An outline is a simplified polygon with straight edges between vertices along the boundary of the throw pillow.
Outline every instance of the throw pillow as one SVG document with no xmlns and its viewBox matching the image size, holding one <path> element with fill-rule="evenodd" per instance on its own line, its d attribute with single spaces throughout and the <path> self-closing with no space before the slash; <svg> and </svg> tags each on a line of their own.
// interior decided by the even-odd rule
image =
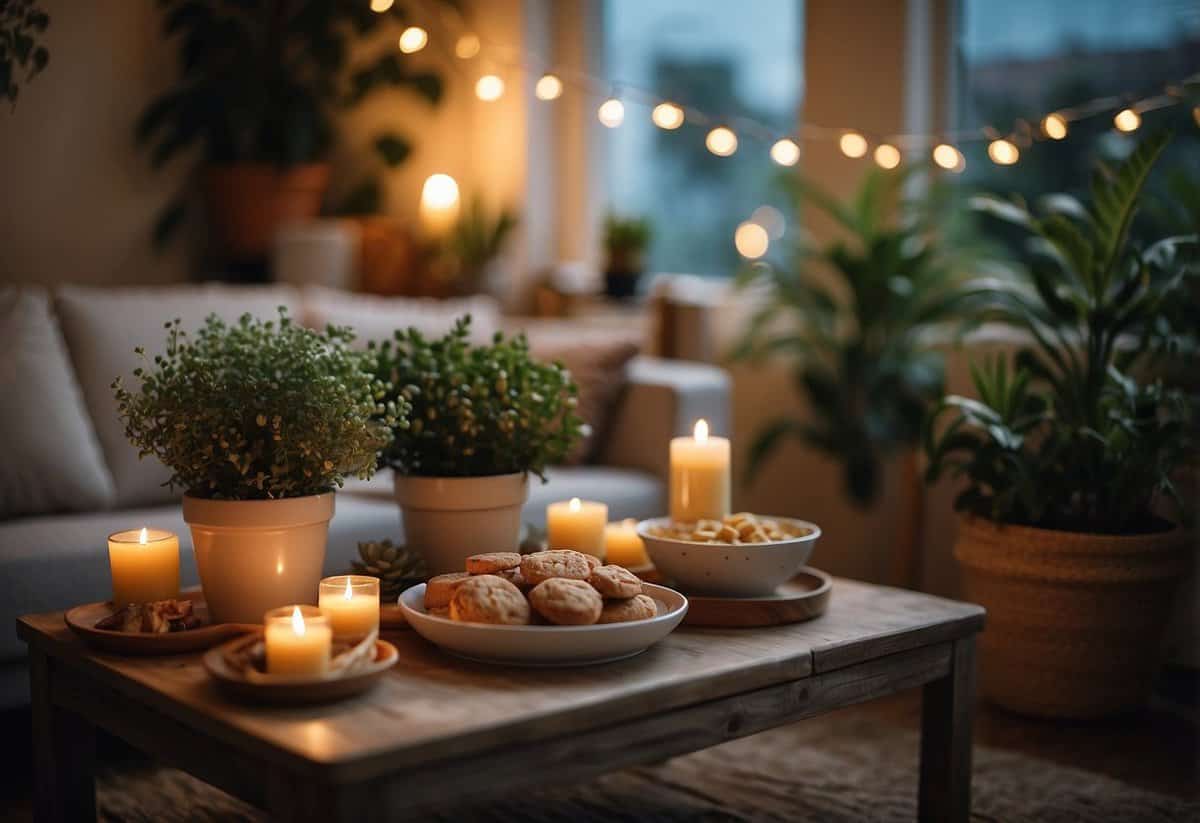
<svg viewBox="0 0 1200 823">
<path fill-rule="evenodd" d="M 329 324 L 352 327 L 357 335 L 355 345 L 365 349 L 367 341 L 391 339 L 395 330 L 414 327 L 428 337 L 440 337 L 451 329 L 456 319 L 466 314 L 472 315 L 472 342 L 489 343 L 499 323 L 498 306 L 493 299 L 482 296 L 441 300 L 430 298 L 387 297 L 355 293 L 315 286 L 304 288 L 303 297 L 305 323 L 313 328 L 323 328 Z"/>
</svg>

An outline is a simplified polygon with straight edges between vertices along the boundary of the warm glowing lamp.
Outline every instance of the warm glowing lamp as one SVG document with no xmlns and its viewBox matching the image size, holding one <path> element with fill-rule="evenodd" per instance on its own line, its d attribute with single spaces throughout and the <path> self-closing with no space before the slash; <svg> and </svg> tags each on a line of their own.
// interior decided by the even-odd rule
<svg viewBox="0 0 1200 823">
<path fill-rule="evenodd" d="M 480 77 L 477 81 L 475 87 L 475 91 L 477 98 L 488 103 L 497 100 L 503 95 L 505 87 L 504 81 L 498 76 L 494 74 L 487 74 Z"/>
<path fill-rule="evenodd" d="M 419 211 L 422 228 L 425 234 L 434 238 L 442 237 L 449 232 L 458 219 L 460 200 L 458 183 L 448 174 L 438 173 L 430 176 L 423 185 Z"/>
<path fill-rule="evenodd" d="M 769 236 L 766 228 L 754 222 L 747 221 L 740 224 L 735 231 L 734 243 L 739 254 L 748 259 L 756 259 L 762 257 L 767 251 L 769 247 Z"/>
<path fill-rule="evenodd" d="M 1016 145 L 1011 141 L 1006 139 L 1000 138 L 989 143 L 987 151 L 990 159 L 998 165 L 1013 165 L 1019 160 L 1019 151 Z"/>
<path fill-rule="evenodd" d="M 609 128 L 615 128 L 621 125 L 624 119 L 624 105 L 619 99 L 613 98 L 609 98 L 602 103 L 598 109 L 597 114 L 598 118 L 603 125 Z"/>
<path fill-rule="evenodd" d="M 1120 131 L 1128 133 L 1132 132 L 1138 129 L 1141 124 L 1141 117 L 1137 112 L 1130 108 L 1125 108 L 1118 112 L 1114 117 L 1113 121 L 1116 128 Z"/>
<path fill-rule="evenodd" d="M 535 94 L 538 99 L 545 101 L 550 101 L 559 98 L 563 92 L 563 83 L 557 76 L 551 73 L 546 73 L 539 78 L 535 85 Z"/>
<path fill-rule="evenodd" d="M 864 136 L 854 131 L 850 131 L 841 135 L 839 139 L 839 148 L 846 157 L 851 158 L 861 158 L 868 152 L 868 142 Z"/>
<path fill-rule="evenodd" d="M 770 156 L 773 161 L 779 165 L 784 166 L 793 166 L 797 164 L 800 158 L 800 147 L 793 140 L 786 138 L 782 138 L 774 143 L 771 147 L 770 152 Z"/>
<path fill-rule="evenodd" d="M 480 52 L 481 44 L 479 37 L 472 33 L 467 33 L 460 36 L 455 43 L 455 55 L 461 59 L 469 59 L 474 57 Z"/>
<path fill-rule="evenodd" d="M 902 157 L 898 148 L 890 144 L 884 143 L 876 147 L 873 154 L 873 158 L 877 165 L 888 170 L 897 168 L 900 165 Z"/>
<path fill-rule="evenodd" d="M 654 107 L 651 117 L 654 124 L 660 128 L 667 130 L 677 129 L 683 124 L 685 117 L 683 109 L 674 103 L 664 102 Z"/>
<path fill-rule="evenodd" d="M 1054 140 L 1062 140 L 1067 136 L 1068 130 L 1067 121 L 1060 113 L 1050 113 L 1041 121 L 1041 129 L 1046 136 Z"/>
<path fill-rule="evenodd" d="M 737 151 L 738 141 L 736 134 L 726 126 L 719 126 L 709 131 L 706 137 L 705 144 L 708 150 L 715 155 L 722 157 L 727 157 L 732 155 Z"/>
<path fill-rule="evenodd" d="M 379 13 L 383 13 L 391 9 L 394 4 L 394 0 L 371 0 L 370 5 L 370 9 L 374 12 Z"/>
<path fill-rule="evenodd" d="M 952 145 L 945 143 L 939 143 L 933 150 L 932 156 L 935 163 L 940 167 L 949 171 L 960 172 L 965 169 L 965 160 L 961 152 Z"/>
<path fill-rule="evenodd" d="M 418 52 L 424 48 L 428 43 L 428 34 L 426 30 L 417 26 L 410 26 L 402 32 L 398 42 L 399 48 L 402 53 L 409 54 Z"/>
</svg>

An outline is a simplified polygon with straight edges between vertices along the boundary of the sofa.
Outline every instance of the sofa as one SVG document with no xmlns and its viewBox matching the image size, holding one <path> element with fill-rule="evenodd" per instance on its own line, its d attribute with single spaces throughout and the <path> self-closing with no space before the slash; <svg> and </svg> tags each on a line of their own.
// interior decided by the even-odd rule
<svg viewBox="0 0 1200 823">
<path fill-rule="evenodd" d="M 317 326 L 332 323 L 353 325 L 363 338 L 387 337 L 394 328 L 414 325 L 433 335 L 449 327 L 455 316 L 470 311 L 480 340 L 502 326 L 511 331 L 523 324 L 501 318 L 496 305 L 486 298 L 442 302 L 371 297 L 315 288 L 190 285 L 149 288 L 0 287 L 0 423 L 7 454 L 0 464 L 0 620 L 7 628 L 0 633 L 0 705 L 17 706 L 29 698 L 23 644 L 15 637 L 14 620 L 20 615 L 105 599 L 111 593 L 105 537 L 114 531 L 146 525 L 172 530 L 180 536 L 183 585 L 198 584 L 188 529 L 182 520 L 178 493 L 165 486 L 167 470 L 151 458 L 141 460 L 124 435 L 110 385 L 116 375 L 130 375 L 137 362 L 134 346 L 145 346 L 149 358 L 164 339 L 163 323 L 180 317 L 184 329 L 196 327 L 211 312 L 231 321 L 244 312 L 267 317 L 283 305 L 292 317 Z M 626 362 L 601 441 L 593 444 L 589 462 L 550 469 L 545 485 L 534 480 L 524 516 L 529 523 L 542 525 L 547 502 L 574 496 L 608 502 L 611 518 L 647 518 L 663 511 L 669 437 L 689 430 L 693 420 L 705 416 L 717 430 L 728 430 L 730 419 L 730 379 L 720 368 L 638 356 Z M 390 473 L 384 470 L 368 481 L 351 480 L 337 495 L 325 566 L 327 574 L 347 570 L 359 541 L 401 536 L 400 512 L 392 498 Z"/>
</svg>

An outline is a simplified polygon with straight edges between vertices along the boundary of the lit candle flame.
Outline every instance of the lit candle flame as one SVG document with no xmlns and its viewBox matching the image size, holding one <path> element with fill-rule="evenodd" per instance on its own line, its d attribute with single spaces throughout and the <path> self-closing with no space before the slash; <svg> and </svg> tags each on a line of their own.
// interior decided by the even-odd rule
<svg viewBox="0 0 1200 823">
<path fill-rule="evenodd" d="M 709 435 L 709 428 L 707 422 L 703 419 L 699 419 L 694 426 L 694 439 L 698 442 L 706 442 Z"/>
<path fill-rule="evenodd" d="M 299 606 L 294 606 L 291 622 L 294 634 L 298 637 L 304 636 L 306 632 L 306 628 Z"/>
<path fill-rule="evenodd" d="M 353 593 L 351 585 L 351 581 L 348 576 L 346 579 L 346 585 L 344 593 L 344 599 L 348 601 L 353 599 Z"/>
<path fill-rule="evenodd" d="M 579 512 L 581 509 L 581 500 L 577 497 L 573 497 L 569 502 L 569 510 L 572 512 Z"/>
<path fill-rule="evenodd" d="M 140 532 L 139 539 L 139 543 L 143 545 L 148 543 L 148 531 L 146 527 L 143 527 Z"/>
</svg>

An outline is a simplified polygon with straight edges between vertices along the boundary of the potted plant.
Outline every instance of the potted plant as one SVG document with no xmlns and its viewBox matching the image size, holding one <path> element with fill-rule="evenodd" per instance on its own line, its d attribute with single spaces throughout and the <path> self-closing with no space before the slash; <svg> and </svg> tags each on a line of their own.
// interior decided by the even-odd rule
<svg viewBox="0 0 1200 823">
<path fill-rule="evenodd" d="M 490 267 L 503 250 L 505 244 L 518 222 L 517 216 L 511 211 L 501 209 L 493 216 L 489 215 L 480 197 L 476 196 L 469 200 L 463 213 L 455 224 L 447 240 L 446 253 L 450 279 L 454 292 L 461 294 L 473 294 L 493 288 L 500 284 L 489 283 Z"/>
<path fill-rule="evenodd" d="M 604 244 L 606 252 L 605 277 L 605 292 L 608 296 L 619 299 L 626 299 L 636 295 L 639 278 L 644 270 L 644 254 L 653 238 L 653 228 L 649 219 L 644 217 L 622 217 L 611 212 L 605 219 L 604 230 Z"/>
<path fill-rule="evenodd" d="M 152 148 L 151 160 L 156 168 L 198 143 L 201 150 L 190 155 L 198 159 L 209 227 L 219 248 L 233 261 L 265 258 L 276 228 L 287 220 L 312 217 L 319 213 L 331 173 L 328 161 L 338 116 L 379 90 L 401 88 L 412 90 L 434 104 L 440 100 L 443 85 L 436 74 L 412 70 L 391 41 L 366 60 L 354 60 L 356 42 L 406 14 L 399 3 L 380 14 L 359 0 L 330 0 L 326 2 L 287 2 L 283 0 L 164 0 L 163 33 L 179 39 L 180 72 L 174 87 L 148 105 L 137 124 L 137 141 Z M 379 159 L 390 168 L 401 164 L 410 152 L 410 141 L 395 131 L 383 131 L 372 139 Z M 355 187 L 342 211 L 361 213 L 377 206 L 380 199 L 378 182 L 371 179 Z M 164 209 L 155 226 L 155 242 L 163 243 L 187 212 L 183 194 Z"/>
<path fill-rule="evenodd" d="M 181 330 L 179 320 L 167 323 L 166 350 L 132 372 L 140 385 L 131 391 L 118 379 L 112 384 L 128 437 L 144 456 L 154 455 L 172 471 L 170 485 L 184 489 L 183 515 L 190 528 L 205 600 L 215 621 L 257 623 L 270 608 L 293 603 L 315 603 L 325 552 L 328 524 L 334 513 L 334 491 L 347 475 L 368 478 L 375 470 L 379 451 L 391 441 L 391 428 L 404 422 L 404 401 L 386 397 L 386 386 L 374 377 L 369 354 L 352 351 L 350 330 L 331 326 L 323 334 L 294 324 L 281 307 L 278 321 L 262 321 L 245 315 L 232 326 L 211 315 L 193 338 Z"/>
<path fill-rule="evenodd" d="M 520 537 L 520 511 L 528 493 L 528 473 L 544 478 L 545 467 L 563 459 L 584 431 L 576 411 L 578 389 L 565 368 L 559 363 L 541 363 L 531 357 L 524 335 L 508 339 L 498 333 L 490 345 L 474 346 L 469 343 L 470 317 L 466 315 L 442 338 L 429 341 L 414 329 L 396 331 L 393 339 L 374 347 L 377 379 L 392 386 L 393 401 L 411 406 L 410 424 L 396 428 L 394 441 L 383 451 L 382 462 L 395 469 L 395 494 L 402 511 L 407 544 L 423 554 L 430 574 L 461 570 L 466 557 L 481 551 L 516 551 Z"/>
<path fill-rule="evenodd" d="M 1183 531 L 1160 516 L 1161 498 L 1173 496 L 1172 473 L 1195 453 L 1189 406 L 1182 394 L 1140 371 L 1155 356 L 1168 356 L 1175 342 L 1159 311 L 1180 291 L 1187 269 L 1185 254 L 1196 255 L 1196 238 L 1165 240 L 1141 252 L 1127 241 L 1143 184 L 1168 138 L 1147 138 L 1113 173 L 1094 176 L 1090 206 L 1059 194 L 1037 216 L 1021 205 L 981 198 L 980 207 L 1023 228 L 1032 235 L 1035 256 L 1024 280 L 995 285 L 992 316 L 1023 330 L 1030 342 L 1009 363 L 1001 358 L 972 369 L 977 398 L 945 397 L 926 434 L 930 483 L 949 471 L 966 479 L 955 505 L 963 514 L 955 554 L 963 566 L 967 596 L 988 608 L 988 625 L 980 640 L 983 693 L 1005 707 L 1036 715 L 1086 717 L 1132 708 L 1145 701 L 1155 674 L 1173 590 L 1185 563 Z M 940 431 L 932 423 L 949 414 Z"/>
</svg>

